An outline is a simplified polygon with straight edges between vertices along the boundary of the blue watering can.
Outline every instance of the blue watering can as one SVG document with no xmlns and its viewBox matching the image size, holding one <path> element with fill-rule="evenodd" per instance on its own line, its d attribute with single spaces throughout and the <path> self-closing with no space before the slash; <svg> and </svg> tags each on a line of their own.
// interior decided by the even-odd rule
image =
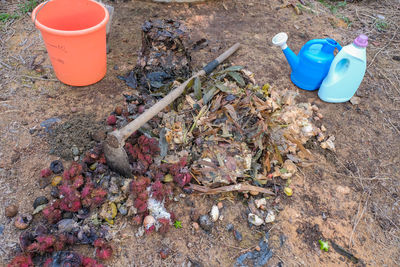
<svg viewBox="0 0 400 267">
<path fill-rule="evenodd" d="M 329 38 L 325 39 L 316 39 L 308 41 L 301 49 L 297 56 L 287 45 L 286 42 L 288 38 L 287 34 L 282 32 L 274 36 L 272 40 L 273 44 L 281 47 L 284 54 L 285 55 L 292 70 L 291 77 L 292 82 L 301 89 L 313 91 L 319 88 L 323 80 L 328 73 L 331 64 L 335 56 L 333 52 L 336 48 L 340 51 L 342 47 L 334 40 Z"/>
</svg>

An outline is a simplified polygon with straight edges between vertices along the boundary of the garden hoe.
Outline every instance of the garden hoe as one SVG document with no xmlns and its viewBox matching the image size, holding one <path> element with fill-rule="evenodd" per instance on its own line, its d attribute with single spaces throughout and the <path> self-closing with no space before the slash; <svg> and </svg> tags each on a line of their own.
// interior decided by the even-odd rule
<svg viewBox="0 0 400 267">
<path fill-rule="evenodd" d="M 150 108 L 143 113 L 133 121 L 122 128 L 109 133 L 104 144 L 104 151 L 106 160 L 109 167 L 113 170 L 119 173 L 125 177 L 132 177 L 132 171 L 131 166 L 129 163 L 128 156 L 124 148 L 125 140 L 142 126 L 170 104 L 182 94 L 189 83 L 196 78 L 210 73 L 221 63 L 231 55 L 239 48 L 240 44 L 236 43 L 213 61 L 208 64 L 202 69 L 176 88 Z"/>
</svg>

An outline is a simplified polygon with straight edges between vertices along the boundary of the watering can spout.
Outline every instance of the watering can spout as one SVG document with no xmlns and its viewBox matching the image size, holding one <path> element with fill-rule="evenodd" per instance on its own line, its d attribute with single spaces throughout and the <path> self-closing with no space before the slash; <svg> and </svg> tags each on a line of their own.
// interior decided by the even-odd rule
<svg viewBox="0 0 400 267">
<path fill-rule="evenodd" d="M 272 38 L 272 43 L 277 46 L 280 46 L 292 70 L 292 71 L 296 69 L 297 68 L 299 63 L 299 59 L 297 55 L 288 47 L 286 43 L 288 38 L 287 34 L 282 32 L 274 36 L 273 40 Z"/>
</svg>

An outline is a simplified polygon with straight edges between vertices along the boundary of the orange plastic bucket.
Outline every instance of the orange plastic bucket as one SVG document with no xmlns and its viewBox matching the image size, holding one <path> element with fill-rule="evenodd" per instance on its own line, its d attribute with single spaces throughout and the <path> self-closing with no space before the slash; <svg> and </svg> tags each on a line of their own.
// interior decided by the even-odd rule
<svg viewBox="0 0 400 267">
<path fill-rule="evenodd" d="M 32 11 L 32 19 L 41 33 L 53 67 L 57 78 L 63 83 L 75 86 L 83 86 L 95 83 L 102 79 L 106 73 L 106 25 L 109 19 L 109 14 L 106 8 L 100 3 L 90 0 L 52 0 L 39 5 Z"/>
</svg>

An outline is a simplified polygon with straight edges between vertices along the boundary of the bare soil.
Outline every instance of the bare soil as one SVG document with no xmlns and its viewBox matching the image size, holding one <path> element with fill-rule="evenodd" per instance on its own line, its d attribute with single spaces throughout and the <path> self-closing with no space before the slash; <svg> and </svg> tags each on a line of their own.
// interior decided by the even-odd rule
<svg viewBox="0 0 400 267">
<path fill-rule="evenodd" d="M 190 195 L 172 204 L 171 209 L 182 222 L 183 229 L 171 229 L 166 235 L 154 234 L 136 238 L 137 227 L 121 216 L 117 217 L 113 244 L 116 252 L 112 260 L 105 264 L 112 266 L 232 266 L 240 254 L 253 250 L 267 230 L 273 256 L 266 266 L 397 266 L 400 261 L 400 105 L 400 59 L 400 4 L 398 0 L 375 1 L 353 1 L 333 14 L 325 5 L 311 0 L 313 13 L 306 10 L 298 16 L 292 8 L 277 9 L 281 1 L 251 0 L 223 1 L 192 4 L 165 4 L 137 1 L 112 1 L 116 11 L 112 26 L 107 76 L 101 81 L 88 87 L 73 87 L 62 84 L 56 80 L 38 31 L 34 29 L 28 14 L 20 19 L 0 26 L 0 202 L 3 207 L 11 203 L 18 204 L 20 212 L 29 213 L 33 211 L 32 202 L 36 197 L 49 194 L 49 189 L 40 189 L 38 185 L 39 171 L 59 156 L 71 159 L 71 146 L 76 145 L 81 153 L 90 146 L 90 134 L 103 128 L 105 117 L 118 105 L 124 102 L 123 94 L 132 90 L 116 77 L 133 69 L 141 43 L 141 24 L 151 18 L 171 18 L 183 20 L 191 31 L 192 41 L 207 38 L 209 47 L 192 52 L 195 68 L 199 68 L 235 42 L 242 42 L 242 48 L 229 60 L 234 64 L 243 65 L 253 72 L 259 85 L 267 82 L 277 89 L 288 88 L 299 92 L 299 99 L 318 105 L 323 118 L 315 124 L 323 124 L 336 138 L 336 153 L 327 152 L 311 141 L 307 146 L 313 152 L 314 160 L 303 164 L 298 175 L 292 179 L 293 197 L 279 197 L 270 203 L 280 212 L 272 226 L 250 227 L 247 222 L 248 207 L 243 195 L 213 196 Z M 282 53 L 270 43 L 271 38 L 280 30 L 288 33 L 290 46 L 296 53 L 308 39 L 330 37 L 342 44 L 348 44 L 360 33 L 366 33 L 370 38 L 368 50 L 368 71 L 357 94 L 361 99 L 360 104 L 328 104 L 319 100 L 316 92 L 307 92 L 294 87 L 289 78 L 290 70 Z M 18 238 L 20 231 L 14 228 L 12 219 L 6 218 L 2 207 L 0 213 L 0 239 L 0 265 L 6 265 L 18 250 Z M 204 215 L 217 201 L 222 201 L 224 219 L 216 224 L 211 233 L 193 230 L 190 217 L 192 209 Z M 329 252 L 320 251 L 318 242 L 320 238 L 331 240 L 353 254 L 361 261 L 356 264 L 330 247 Z M 43 130 L 39 123 L 54 117 L 60 118 L 59 128 L 69 122 L 71 131 L 57 130 L 53 138 Z M 244 237 L 239 243 L 225 227 L 230 222 Z M 161 260 L 159 251 L 170 248 L 170 257 Z M 383 15 L 387 27 L 381 27 L 377 15 Z M 91 254 L 92 250 L 82 246 L 81 251 Z M 43 69 L 42 74 L 36 70 L 39 64 Z M 350 27 L 341 18 L 351 20 Z"/>
</svg>

